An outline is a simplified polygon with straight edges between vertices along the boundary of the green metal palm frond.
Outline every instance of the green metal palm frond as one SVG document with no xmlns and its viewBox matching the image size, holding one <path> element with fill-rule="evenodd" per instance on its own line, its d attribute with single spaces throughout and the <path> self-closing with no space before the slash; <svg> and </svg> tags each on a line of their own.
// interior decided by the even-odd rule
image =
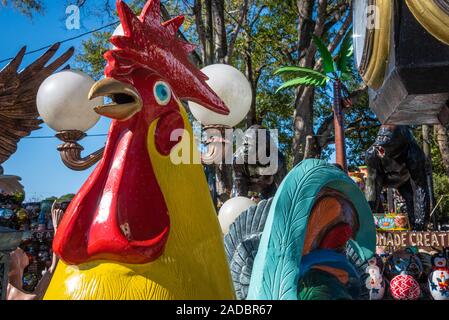
<svg viewBox="0 0 449 320">
<path fill-rule="evenodd" d="M 275 71 L 273 75 L 287 74 L 291 74 L 299 76 L 315 75 L 318 76 L 327 77 L 326 75 L 318 71 L 308 68 L 292 66 L 288 66 L 286 67 L 282 67 Z"/>
<path fill-rule="evenodd" d="M 316 45 L 321 57 L 323 63 L 323 67 L 324 73 L 328 74 L 336 72 L 335 68 L 334 61 L 330 52 L 327 48 L 327 47 L 320 38 L 313 34 L 312 36 L 314 44 Z"/>
<path fill-rule="evenodd" d="M 282 90 L 291 87 L 296 87 L 301 85 L 317 87 L 322 87 L 326 85 L 330 78 L 325 75 L 319 73 L 317 74 L 312 74 L 311 72 L 311 74 L 293 79 L 284 83 L 277 89 L 276 93 L 277 93 Z"/>
<path fill-rule="evenodd" d="M 346 35 L 341 45 L 336 64 L 337 64 L 337 71 L 339 71 L 343 74 L 348 74 L 351 72 L 350 67 L 350 61 L 351 57 L 353 54 L 352 36 L 352 30 L 349 30 Z"/>
</svg>

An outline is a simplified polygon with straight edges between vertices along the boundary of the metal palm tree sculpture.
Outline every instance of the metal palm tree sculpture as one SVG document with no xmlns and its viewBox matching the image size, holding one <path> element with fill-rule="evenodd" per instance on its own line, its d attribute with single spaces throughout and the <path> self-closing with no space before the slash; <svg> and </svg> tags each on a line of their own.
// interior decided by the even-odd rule
<svg viewBox="0 0 449 320">
<path fill-rule="evenodd" d="M 290 74 L 297 75 L 297 77 L 284 83 L 278 88 L 277 92 L 286 88 L 301 86 L 299 85 L 326 88 L 327 85 L 333 85 L 333 102 L 334 122 L 336 153 L 336 162 L 347 172 L 347 166 L 345 144 L 344 125 L 342 109 L 342 88 L 347 88 L 344 84 L 351 76 L 350 58 L 353 53 L 352 38 L 351 36 L 352 32 L 348 32 L 340 47 L 338 54 L 333 58 L 331 53 L 321 39 L 314 35 L 312 36 L 322 60 L 323 71 L 318 71 L 311 68 L 298 67 L 294 66 L 284 67 L 277 70 L 274 75 L 285 74 Z"/>
</svg>

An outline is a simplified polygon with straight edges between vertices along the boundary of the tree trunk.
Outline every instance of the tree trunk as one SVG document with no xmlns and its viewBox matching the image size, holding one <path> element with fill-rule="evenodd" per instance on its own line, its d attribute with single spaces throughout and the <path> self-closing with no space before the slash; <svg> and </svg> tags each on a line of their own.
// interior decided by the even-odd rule
<svg viewBox="0 0 449 320">
<path fill-rule="evenodd" d="M 294 165 L 298 163 L 303 160 L 306 153 L 305 149 L 307 136 L 314 136 L 313 127 L 313 112 L 314 92 L 314 88 L 305 88 L 302 94 L 298 94 L 295 105 L 294 120 L 294 134 L 292 147 L 293 149 L 293 163 Z"/>
<path fill-rule="evenodd" d="M 205 66 L 217 63 L 225 63 L 230 60 L 228 46 L 228 41 L 225 16 L 225 0 L 195 0 L 193 8 L 193 13 L 199 34 L 199 38 L 203 47 L 203 58 Z M 221 164 L 217 165 L 211 165 L 207 171 L 210 184 L 215 180 L 215 187 L 217 198 L 212 200 L 216 203 L 226 201 L 230 197 L 233 185 L 232 180 L 232 165 Z M 240 31 L 240 27 L 235 29 L 235 33 L 232 38 L 235 39 Z"/>
<path fill-rule="evenodd" d="M 448 177 L 449 179 L 449 141 L 448 132 L 444 126 L 440 125 L 435 125 L 434 128 L 435 135 L 439 148 L 445 170 Z"/>
<path fill-rule="evenodd" d="M 216 46 L 215 51 L 215 63 L 225 63 L 228 51 L 227 39 L 227 35 L 225 22 L 224 9 L 225 3 L 224 5 L 224 0 L 212 0 L 213 25 L 214 31 L 214 41 Z"/>
<path fill-rule="evenodd" d="M 313 16 L 315 0 L 298 0 L 297 4 L 299 16 L 298 33 L 298 53 L 299 59 L 298 64 L 302 67 L 315 68 L 315 56 L 317 48 L 312 41 L 312 33 L 321 38 L 324 30 L 327 10 L 327 0 L 318 0 L 316 9 L 317 15 L 315 21 Z M 316 156 L 313 152 L 317 150 L 314 143 L 307 144 L 307 137 L 314 136 L 313 121 L 313 107 L 315 95 L 315 89 L 308 87 L 299 87 L 295 103 L 294 122 L 294 135 L 292 147 L 293 159 L 293 164 L 295 165 L 304 159 L 305 155 L 310 156 Z M 306 151 L 306 146 L 312 149 Z"/>
<path fill-rule="evenodd" d="M 247 47 L 244 55 L 245 61 L 245 75 L 250 83 L 252 88 L 252 101 L 250 109 L 246 117 L 246 127 L 248 128 L 253 125 L 257 124 L 256 109 L 256 93 L 257 87 L 256 80 L 254 74 L 252 59 L 252 51 L 249 37 L 247 34 L 245 39 Z"/>
<path fill-rule="evenodd" d="M 206 33 L 206 42 L 207 40 L 206 49 L 205 66 L 215 63 L 215 51 L 214 34 L 213 21 L 212 4 L 212 0 L 205 0 L 206 14 L 206 27 L 205 25 Z"/>
</svg>

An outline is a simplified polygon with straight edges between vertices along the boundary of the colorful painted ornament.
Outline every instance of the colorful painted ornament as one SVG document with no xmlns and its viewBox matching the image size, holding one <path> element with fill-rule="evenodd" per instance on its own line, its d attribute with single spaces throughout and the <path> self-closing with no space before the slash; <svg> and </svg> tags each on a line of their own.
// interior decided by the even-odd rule
<svg viewBox="0 0 449 320">
<path fill-rule="evenodd" d="M 410 275 L 416 279 L 420 278 L 423 272 L 423 267 L 418 255 L 417 255 L 409 248 L 403 250 L 395 251 L 388 259 L 385 268 L 385 272 L 389 279 L 393 279 L 394 277 L 399 275 L 404 272 Z"/>
<path fill-rule="evenodd" d="M 397 300 L 418 300 L 421 294 L 421 290 L 419 284 L 412 276 L 407 274 L 405 272 L 393 278 L 390 283 L 390 291 L 393 298 Z"/>
<path fill-rule="evenodd" d="M 369 291 L 369 300 L 382 300 L 384 296 L 385 292 L 385 281 L 382 274 L 381 270 L 378 265 L 378 260 L 376 256 L 368 260 L 368 266 L 365 272 L 369 275 L 365 283 L 366 287 Z"/>
<path fill-rule="evenodd" d="M 432 258 L 433 271 L 429 275 L 428 279 L 429 291 L 431 295 L 434 300 L 449 300 L 449 272 L 447 256 L 442 253 L 439 253 Z"/>
</svg>

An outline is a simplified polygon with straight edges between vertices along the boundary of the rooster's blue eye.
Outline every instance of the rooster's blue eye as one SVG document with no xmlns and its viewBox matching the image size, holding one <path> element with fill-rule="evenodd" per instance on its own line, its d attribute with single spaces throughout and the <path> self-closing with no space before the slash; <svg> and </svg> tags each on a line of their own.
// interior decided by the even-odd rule
<svg viewBox="0 0 449 320">
<path fill-rule="evenodd" d="M 171 91 L 169 87 L 165 82 L 159 81 L 155 83 L 154 90 L 154 95 L 157 102 L 161 105 L 167 105 L 169 102 L 171 98 Z"/>
</svg>

